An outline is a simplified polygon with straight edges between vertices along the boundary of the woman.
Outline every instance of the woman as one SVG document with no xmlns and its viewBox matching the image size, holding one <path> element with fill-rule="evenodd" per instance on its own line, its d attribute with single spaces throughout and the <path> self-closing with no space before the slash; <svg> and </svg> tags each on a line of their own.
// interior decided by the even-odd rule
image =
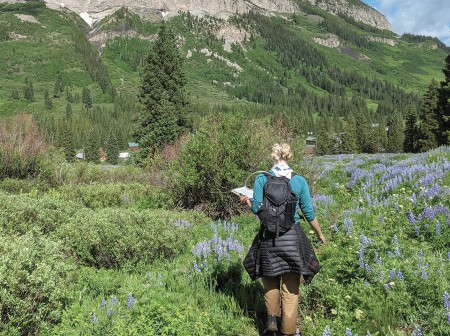
<svg viewBox="0 0 450 336">
<path fill-rule="evenodd" d="M 301 274 L 305 277 L 314 276 L 307 264 L 305 257 L 302 253 L 305 249 L 303 245 L 308 244 L 311 251 L 311 247 L 299 225 L 300 218 L 298 211 L 296 211 L 292 228 L 286 232 L 278 235 L 265 234 L 263 229 L 253 242 L 252 249 L 256 251 L 255 245 L 258 245 L 258 258 L 253 255 L 251 263 L 255 260 L 261 270 L 265 301 L 268 317 L 266 327 L 266 331 L 274 332 L 278 331 L 276 317 L 280 315 L 280 283 L 281 285 L 281 330 L 284 335 L 294 335 L 296 331 L 299 289 Z M 292 152 L 289 144 L 273 144 L 271 156 L 275 163 L 269 173 L 275 176 L 284 176 L 288 178 L 292 190 L 295 194 L 297 203 L 296 209 L 300 209 L 322 243 L 326 241 L 312 207 L 309 189 L 306 181 L 303 177 L 294 174 L 288 163 L 292 156 Z M 267 178 L 263 173 L 255 178 L 253 201 L 246 196 L 241 198 L 241 203 L 246 204 L 256 215 L 263 202 L 263 191 Z M 251 274 L 252 278 L 259 278 L 260 274 Z M 243 263 L 249 263 L 249 255 Z"/>
</svg>

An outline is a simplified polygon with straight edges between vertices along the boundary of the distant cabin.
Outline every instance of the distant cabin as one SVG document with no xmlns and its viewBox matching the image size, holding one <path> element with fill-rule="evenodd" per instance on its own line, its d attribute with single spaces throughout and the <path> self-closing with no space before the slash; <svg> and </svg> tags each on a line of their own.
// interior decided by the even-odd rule
<svg viewBox="0 0 450 336">
<path fill-rule="evenodd" d="M 311 135 L 310 135 L 306 138 L 305 142 L 306 152 L 308 154 L 314 154 L 316 148 L 317 142 L 317 138 Z"/>
<path fill-rule="evenodd" d="M 119 159 L 125 160 L 129 159 L 131 155 L 130 152 L 120 152 L 118 156 Z"/>
<path fill-rule="evenodd" d="M 83 160 L 85 159 L 85 155 L 84 152 L 77 152 L 75 156 L 77 158 L 75 159 Z"/>
<path fill-rule="evenodd" d="M 128 150 L 131 152 L 135 152 L 139 151 L 140 148 L 138 143 L 132 142 L 128 142 Z"/>
</svg>

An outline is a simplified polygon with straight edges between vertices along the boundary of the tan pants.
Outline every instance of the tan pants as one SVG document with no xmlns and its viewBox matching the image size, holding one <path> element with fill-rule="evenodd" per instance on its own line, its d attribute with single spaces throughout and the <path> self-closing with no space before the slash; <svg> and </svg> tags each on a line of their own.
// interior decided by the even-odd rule
<svg viewBox="0 0 450 336">
<path fill-rule="evenodd" d="M 295 334 L 297 325 L 298 307 L 299 288 L 300 282 L 300 275 L 293 273 L 286 273 L 277 277 L 263 277 L 262 279 L 264 287 L 264 295 L 265 303 L 268 315 L 282 316 L 282 327 L 281 329 L 282 333 L 288 335 Z M 281 315 L 280 312 L 280 281 L 281 283 Z"/>
</svg>

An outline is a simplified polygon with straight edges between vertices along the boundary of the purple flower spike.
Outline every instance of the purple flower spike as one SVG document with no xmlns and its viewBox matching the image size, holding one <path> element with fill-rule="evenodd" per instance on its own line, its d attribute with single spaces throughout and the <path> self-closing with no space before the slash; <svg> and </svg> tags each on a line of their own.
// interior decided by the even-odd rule
<svg viewBox="0 0 450 336">
<path fill-rule="evenodd" d="M 135 300 L 131 293 L 128 296 L 128 300 L 127 305 L 129 309 L 132 309 L 135 303 Z"/>
</svg>

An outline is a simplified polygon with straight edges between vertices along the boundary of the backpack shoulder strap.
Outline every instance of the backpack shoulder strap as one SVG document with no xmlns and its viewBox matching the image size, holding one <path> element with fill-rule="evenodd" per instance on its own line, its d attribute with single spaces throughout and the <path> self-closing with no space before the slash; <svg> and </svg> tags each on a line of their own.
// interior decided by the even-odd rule
<svg viewBox="0 0 450 336">
<path fill-rule="evenodd" d="M 270 172 L 264 172 L 263 175 L 264 173 L 265 177 L 269 179 L 270 178 L 273 176 Z"/>
</svg>

